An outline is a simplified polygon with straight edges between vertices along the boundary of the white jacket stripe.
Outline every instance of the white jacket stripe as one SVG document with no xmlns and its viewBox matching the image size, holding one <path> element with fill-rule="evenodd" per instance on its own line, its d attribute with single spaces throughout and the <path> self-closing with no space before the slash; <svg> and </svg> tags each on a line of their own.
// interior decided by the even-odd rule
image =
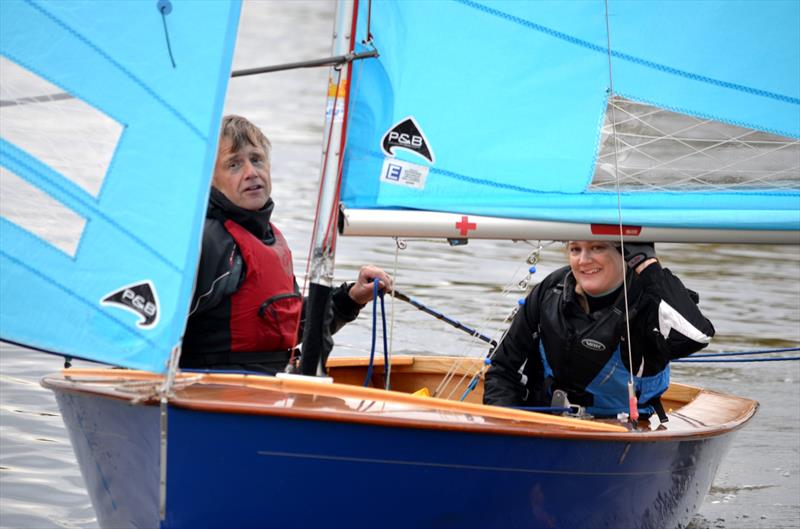
<svg viewBox="0 0 800 529">
<path fill-rule="evenodd" d="M 659 330 L 665 339 L 668 339 L 669 333 L 673 329 L 688 338 L 696 342 L 708 344 L 712 338 L 703 333 L 694 326 L 682 315 L 665 301 L 661 300 L 659 307 Z"/>
</svg>

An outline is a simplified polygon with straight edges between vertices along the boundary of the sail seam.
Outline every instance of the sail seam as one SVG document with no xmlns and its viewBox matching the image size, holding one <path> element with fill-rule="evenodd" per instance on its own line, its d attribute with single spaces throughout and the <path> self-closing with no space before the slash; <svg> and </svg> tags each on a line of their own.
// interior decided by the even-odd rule
<svg viewBox="0 0 800 529">
<path fill-rule="evenodd" d="M 162 98 L 150 87 L 120 63 L 115 60 L 87 38 L 49 12 L 41 6 L 31 0 L 27 0 L 28 4 L 39 11 L 93 50 L 125 75 L 171 113 L 200 139 L 206 142 L 206 138 L 201 131 L 175 108 Z"/>
<path fill-rule="evenodd" d="M 82 297 L 69 288 L 47 276 L 38 270 L 19 260 L 4 251 L 0 250 L 1 255 L 18 266 L 25 269 L 36 276 L 40 279 L 58 288 L 68 295 L 90 308 L 94 312 L 103 316 L 138 338 L 140 338 L 150 346 L 157 350 L 161 349 L 157 343 L 149 339 L 148 337 L 132 328 L 122 321 L 109 314 L 104 310 L 99 309 L 94 303 Z"/>
<path fill-rule="evenodd" d="M 20 156 L 8 151 L 12 149 L 3 149 L 2 154 L 17 164 L 26 171 L 16 171 L 19 177 L 52 196 L 54 195 L 48 192 L 31 179 L 31 174 L 46 184 L 58 190 L 61 194 L 84 208 L 93 215 L 85 215 L 88 220 L 92 220 L 92 216 L 98 217 L 107 223 L 151 253 L 176 273 L 181 273 L 181 267 L 174 263 L 140 238 L 126 229 L 93 205 L 90 201 L 85 200 L 77 193 L 69 189 L 62 184 L 55 181 L 44 173 L 38 168 L 23 160 Z M 7 145 L 13 149 L 13 145 L 3 141 L 0 145 Z M 80 251 L 78 247 L 75 256 Z"/>
<path fill-rule="evenodd" d="M 738 120 L 732 120 L 703 112 L 699 112 L 685 108 L 672 105 L 666 105 L 648 98 L 643 98 L 626 92 L 616 91 L 614 95 L 642 104 L 646 104 L 664 110 L 704 119 L 751 129 L 789 138 L 796 138 L 795 134 L 789 131 L 785 131 L 761 125 Z"/>
<path fill-rule="evenodd" d="M 610 54 L 612 57 L 664 72 L 696 81 L 797 105 L 800 105 L 800 98 L 785 95 L 727 81 L 720 80 L 686 71 L 644 59 L 625 53 L 611 50 Z M 604 47 L 533 22 L 469 0 L 455 0 L 455 1 L 493 16 L 498 17 L 556 38 L 605 55 L 610 51 Z"/>
</svg>

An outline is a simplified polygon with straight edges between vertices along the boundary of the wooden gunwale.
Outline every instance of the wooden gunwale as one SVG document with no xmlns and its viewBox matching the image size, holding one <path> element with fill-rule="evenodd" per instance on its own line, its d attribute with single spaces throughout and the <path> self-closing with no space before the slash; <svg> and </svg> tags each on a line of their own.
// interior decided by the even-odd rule
<svg viewBox="0 0 800 529">
<path fill-rule="evenodd" d="M 334 383 L 329 384 L 254 375 L 181 373 L 177 378 L 175 396 L 170 398 L 170 405 L 195 411 L 279 416 L 287 418 L 370 424 L 379 426 L 443 430 L 550 438 L 621 440 L 633 442 L 711 437 L 733 431 L 744 425 L 757 409 L 756 401 L 676 384 L 670 390 L 675 396 L 671 403 L 683 405 L 673 411 L 665 430 L 629 430 L 616 421 L 588 421 L 478 404 L 415 396 L 399 392 Z M 127 401 L 137 400 L 150 405 L 157 403 L 155 390 L 163 380 L 163 376 L 141 371 L 106 369 L 73 369 L 42 379 L 43 386 L 64 391 L 95 394 Z M 345 400 L 367 404 L 358 407 L 373 410 L 366 414 L 345 404 Z M 414 359 L 393 362 L 393 371 L 401 366 L 414 367 Z M 346 361 L 338 365 L 356 366 Z M 283 401 L 281 405 L 274 405 L 275 400 Z M 291 398 L 292 406 L 285 405 Z"/>
</svg>

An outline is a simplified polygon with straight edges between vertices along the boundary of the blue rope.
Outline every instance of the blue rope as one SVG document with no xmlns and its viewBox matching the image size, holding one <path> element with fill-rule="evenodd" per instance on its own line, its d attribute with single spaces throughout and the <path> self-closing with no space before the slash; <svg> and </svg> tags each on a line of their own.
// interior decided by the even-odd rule
<svg viewBox="0 0 800 529">
<path fill-rule="evenodd" d="M 464 401 L 471 391 L 473 391 L 477 385 L 477 384 L 479 380 L 479 376 L 480 372 L 474 376 L 473 377 L 468 386 L 461 396 L 460 401 Z"/>
<path fill-rule="evenodd" d="M 719 357 L 732 356 L 761 354 L 778 353 L 787 352 L 800 351 L 800 347 L 795 347 L 793 348 L 771 349 L 764 350 L 731 352 L 709 353 L 694 354 L 691 358 L 712 357 Z"/>
<path fill-rule="evenodd" d="M 461 396 L 460 401 L 464 401 L 470 392 L 474 390 L 481 377 L 482 372 L 483 370 L 481 369 L 474 375 L 470 383 L 467 388 Z M 491 358 L 486 357 L 483 362 L 485 366 L 491 365 Z M 489 353 L 491 355 L 493 348 Z"/>
<path fill-rule="evenodd" d="M 372 337 L 370 357 L 367 373 L 363 386 L 368 387 L 373 373 L 376 344 L 377 324 L 377 303 L 379 297 L 380 301 L 383 333 L 384 359 L 384 380 L 386 389 L 389 389 L 388 376 L 389 364 L 386 323 L 383 292 L 379 292 L 379 280 L 375 278 L 373 284 L 373 307 L 372 330 Z"/>
<path fill-rule="evenodd" d="M 171 3 L 167 0 L 160 0 L 157 5 L 157 7 L 162 16 L 163 25 L 166 41 L 168 51 L 171 62 L 173 68 L 176 68 L 176 65 L 171 47 L 167 25 L 166 19 L 166 15 L 170 14 L 172 10 Z"/>
<path fill-rule="evenodd" d="M 692 358 L 672 360 L 672 362 L 691 363 L 734 363 L 757 362 L 791 361 L 800 360 L 800 355 L 795 357 L 768 358 L 746 359 L 690 359 Z"/>
<path fill-rule="evenodd" d="M 377 316 L 378 280 L 374 281 L 373 294 L 373 301 L 372 324 L 372 334 L 370 358 L 366 377 L 363 386 L 368 388 L 372 375 L 373 371 L 376 342 Z"/>
<path fill-rule="evenodd" d="M 747 351 L 712 353 L 696 354 L 687 358 L 674 360 L 671 362 L 694 363 L 722 363 L 726 362 L 731 363 L 760 362 L 791 361 L 800 360 L 800 356 L 788 357 L 758 358 L 736 359 L 710 359 L 713 358 L 748 355 L 756 355 L 800 351 L 800 347 L 791 348 L 769 349 L 765 350 Z"/>
</svg>

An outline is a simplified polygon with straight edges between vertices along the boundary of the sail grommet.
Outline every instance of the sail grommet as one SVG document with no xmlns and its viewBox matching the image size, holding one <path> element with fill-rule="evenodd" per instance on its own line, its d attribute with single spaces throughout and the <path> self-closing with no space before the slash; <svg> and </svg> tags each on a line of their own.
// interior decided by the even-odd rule
<svg viewBox="0 0 800 529">
<path fill-rule="evenodd" d="M 158 12 L 164 15 L 167 15 L 171 13 L 173 8 L 170 0 L 158 0 L 157 5 Z"/>
</svg>

